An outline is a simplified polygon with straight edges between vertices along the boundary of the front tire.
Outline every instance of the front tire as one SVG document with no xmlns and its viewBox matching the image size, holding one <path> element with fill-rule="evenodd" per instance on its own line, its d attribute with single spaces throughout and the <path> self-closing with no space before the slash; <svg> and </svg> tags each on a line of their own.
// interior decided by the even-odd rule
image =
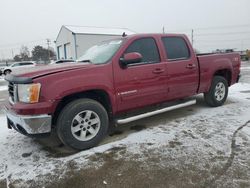
<svg viewBox="0 0 250 188">
<path fill-rule="evenodd" d="M 94 100 L 90 99 L 78 99 L 65 106 L 59 115 L 57 122 L 57 132 L 58 136 L 62 142 L 66 145 L 70 147 L 78 150 L 82 150 L 90 148 L 96 146 L 105 136 L 107 132 L 109 124 L 108 116 L 107 112 L 103 106 L 98 102 Z"/>
<path fill-rule="evenodd" d="M 212 81 L 211 87 L 207 93 L 204 93 L 204 97 L 205 101 L 209 106 L 216 107 L 223 105 L 227 98 L 228 94 L 228 83 L 226 79 L 224 77 L 220 76 L 215 76 Z"/>
<path fill-rule="evenodd" d="M 5 70 L 4 73 L 4 75 L 7 75 L 11 73 L 11 70 Z"/>
</svg>

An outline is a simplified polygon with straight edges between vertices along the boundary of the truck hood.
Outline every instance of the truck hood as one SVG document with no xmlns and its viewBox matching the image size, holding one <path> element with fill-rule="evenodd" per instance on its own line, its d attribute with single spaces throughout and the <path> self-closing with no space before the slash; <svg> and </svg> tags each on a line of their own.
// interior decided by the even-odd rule
<svg viewBox="0 0 250 188">
<path fill-rule="evenodd" d="M 79 69 L 83 69 L 94 66 L 93 64 L 87 63 L 66 63 L 62 64 L 57 64 L 43 65 L 32 67 L 27 68 L 29 69 L 21 68 L 19 70 L 19 68 L 13 71 L 12 74 L 16 76 L 32 78 L 32 79 L 48 75 L 66 71 L 74 70 Z"/>
</svg>

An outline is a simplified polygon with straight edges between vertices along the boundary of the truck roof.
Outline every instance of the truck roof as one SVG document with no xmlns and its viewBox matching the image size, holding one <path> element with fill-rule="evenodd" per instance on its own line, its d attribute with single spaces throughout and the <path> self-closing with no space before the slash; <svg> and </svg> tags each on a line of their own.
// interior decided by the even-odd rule
<svg viewBox="0 0 250 188">
<path fill-rule="evenodd" d="M 159 33 L 142 33 L 140 34 L 136 34 L 128 35 L 125 37 L 123 38 L 127 38 L 140 37 L 162 37 L 171 36 L 186 37 L 186 35 L 184 34 L 166 33 L 167 34 Z"/>
</svg>

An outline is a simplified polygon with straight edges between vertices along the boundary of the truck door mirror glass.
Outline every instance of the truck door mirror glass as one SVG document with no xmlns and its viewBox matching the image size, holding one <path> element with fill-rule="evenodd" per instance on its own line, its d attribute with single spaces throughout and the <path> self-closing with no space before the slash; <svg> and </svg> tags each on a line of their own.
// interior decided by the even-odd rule
<svg viewBox="0 0 250 188">
<path fill-rule="evenodd" d="M 128 53 L 124 54 L 123 58 L 120 58 L 120 62 L 123 68 L 124 67 L 125 67 L 130 64 L 139 63 L 142 61 L 142 55 L 140 53 L 136 52 L 130 52 L 132 53 Z"/>
</svg>

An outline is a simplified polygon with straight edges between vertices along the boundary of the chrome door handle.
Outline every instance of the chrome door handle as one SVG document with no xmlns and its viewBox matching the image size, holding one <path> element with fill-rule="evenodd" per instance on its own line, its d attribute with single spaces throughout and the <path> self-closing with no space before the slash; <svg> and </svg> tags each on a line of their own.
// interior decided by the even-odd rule
<svg viewBox="0 0 250 188">
<path fill-rule="evenodd" d="M 153 74 L 159 74 L 164 72 L 166 70 L 159 68 L 157 68 L 151 72 L 155 73 Z"/>
<path fill-rule="evenodd" d="M 197 66 L 194 64 L 188 64 L 186 67 L 186 68 L 191 69 L 195 68 Z"/>
</svg>

